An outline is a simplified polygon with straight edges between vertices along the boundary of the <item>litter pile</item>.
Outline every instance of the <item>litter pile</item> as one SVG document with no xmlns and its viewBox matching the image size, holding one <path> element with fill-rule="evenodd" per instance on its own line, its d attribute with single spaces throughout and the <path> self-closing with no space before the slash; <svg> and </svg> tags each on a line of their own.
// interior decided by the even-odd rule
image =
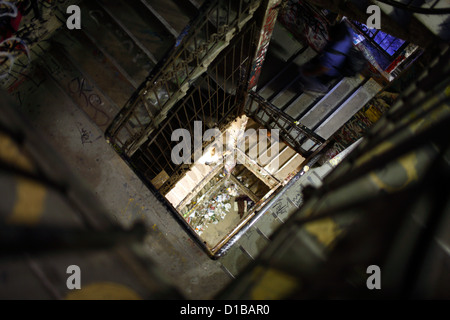
<svg viewBox="0 0 450 320">
<path fill-rule="evenodd" d="M 231 210 L 234 202 L 234 198 L 239 195 L 238 188 L 234 183 L 227 179 L 223 179 L 217 186 L 217 188 L 213 188 L 201 197 L 190 211 L 186 220 L 193 229 L 194 229 L 200 236 L 207 227 L 211 224 L 217 224 L 219 221 L 224 219 Z"/>
</svg>

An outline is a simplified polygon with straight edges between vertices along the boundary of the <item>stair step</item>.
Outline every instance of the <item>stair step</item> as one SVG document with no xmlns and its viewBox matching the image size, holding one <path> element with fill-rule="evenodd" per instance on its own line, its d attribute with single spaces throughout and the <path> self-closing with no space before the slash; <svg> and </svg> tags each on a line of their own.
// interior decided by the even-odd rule
<svg viewBox="0 0 450 320">
<path fill-rule="evenodd" d="M 261 74 L 258 83 L 258 92 L 264 91 L 265 87 L 269 85 L 273 82 L 283 80 L 273 75 L 279 75 L 293 66 L 293 62 L 306 48 L 303 44 L 297 41 L 285 28 L 282 24 L 277 21 L 275 25 L 266 55 Z"/>
<path fill-rule="evenodd" d="M 291 148 L 287 146 L 285 148 L 281 150 L 278 157 L 273 159 L 265 168 L 269 173 L 273 174 L 282 168 L 283 165 L 290 159 L 295 155 L 295 151 Z"/>
<path fill-rule="evenodd" d="M 300 123 L 301 123 L 313 131 L 315 126 L 325 119 L 330 112 L 334 109 L 350 94 L 360 85 L 363 80 L 363 77 L 354 77 L 350 78 L 344 78 L 317 103 L 314 106 L 307 114 L 300 119 Z"/>
<path fill-rule="evenodd" d="M 319 146 L 315 142 L 310 139 L 306 139 L 301 146 L 302 149 L 309 153 L 311 153 L 315 151 Z"/>
<path fill-rule="evenodd" d="M 204 176 L 195 171 L 189 170 L 191 171 L 187 172 L 186 177 L 190 179 L 195 186 L 194 187 L 203 180 Z"/>
<path fill-rule="evenodd" d="M 340 128 L 356 113 L 369 101 L 382 89 L 382 86 L 376 82 L 373 78 L 371 78 L 350 97 L 325 121 L 317 128 L 315 132 L 319 135 L 325 139 L 327 139 L 330 137 Z"/>
<path fill-rule="evenodd" d="M 146 54 L 124 30 L 117 23 L 96 1 L 90 1 L 79 4 L 82 11 L 87 13 L 82 16 L 83 28 L 99 46 L 105 49 L 123 68 L 132 79 L 137 83 L 142 83 L 154 66 L 156 62 L 152 62 Z"/>
<path fill-rule="evenodd" d="M 254 141 L 254 143 L 248 150 L 247 155 L 251 157 L 252 159 L 257 161 L 258 165 L 260 162 L 260 157 L 265 154 L 267 150 L 271 149 L 271 143 L 270 138 L 264 135 L 264 136 L 259 137 L 259 132 L 257 132 L 257 141 Z M 262 140 L 260 139 L 265 139 L 266 141 Z"/>
<path fill-rule="evenodd" d="M 62 44 L 72 59 L 81 70 L 87 70 L 89 75 L 98 87 L 116 103 L 119 107 L 123 106 L 135 90 L 133 86 L 127 79 L 103 53 L 97 49 L 94 43 L 81 31 L 77 31 L 65 32 L 55 35 L 53 39 Z"/>
<path fill-rule="evenodd" d="M 150 8 L 155 11 L 159 14 L 161 19 L 163 19 L 163 23 L 167 24 L 167 28 L 172 30 L 171 33 L 176 37 L 180 34 L 183 29 L 188 25 L 190 21 L 196 17 L 198 13 L 198 9 L 194 5 L 188 1 L 162 0 L 139 0 L 146 4 Z"/>
<path fill-rule="evenodd" d="M 283 91 L 281 91 L 270 101 L 272 104 L 280 109 L 284 109 L 289 105 L 291 101 L 295 101 L 296 98 L 302 93 L 301 88 L 298 82 L 298 77 L 292 80 Z"/>
<path fill-rule="evenodd" d="M 318 101 L 322 98 L 320 96 L 303 93 L 287 107 L 284 111 L 287 114 L 292 117 L 292 118 L 297 120 L 307 113 L 310 108 Z"/>
<path fill-rule="evenodd" d="M 285 180 L 288 175 L 295 171 L 302 163 L 305 159 L 300 154 L 296 153 L 295 154 L 295 155 L 288 160 L 274 175 L 279 181 L 281 181 Z"/>
<path fill-rule="evenodd" d="M 175 193 L 176 193 L 178 198 L 184 199 L 189 193 L 190 191 L 188 187 L 186 187 L 184 181 L 183 182 L 179 181 L 173 189 Z"/>
<path fill-rule="evenodd" d="M 274 156 L 269 162 L 264 165 L 264 168 L 268 171 L 272 173 L 272 172 L 273 166 L 275 166 L 277 167 L 276 161 L 280 161 L 279 160 L 280 155 L 284 152 L 289 148 L 284 142 L 280 142 L 279 145 L 277 154 L 274 154 Z M 272 169 L 269 169 L 270 168 Z"/>
<path fill-rule="evenodd" d="M 213 167 L 208 165 L 202 164 L 197 164 L 195 167 L 205 176 L 211 172 L 213 168 Z"/>
<path fill-rule="evenodd" d="M 151 16 L 153 15 L 141 1 L 137 0 L 126 1 L 122 0 L 109 1 L 105 0 L 96 0 L 98 4 L 103 8 L 128 37 L 132 39 L 134 43 L 147 57 L 151 61 L 155 64 L 163 57 L 169 48 L 173 46 L 174 42 L 174 37 L 170 35 L 164 27 L 157 23 L 158 20 Z"/>
<path fill-rule="evenodd" d="M 165 198 L 171 203 L 173 207 L 176 207 L 182 200 L 174 189 L 173 188 L 170 192 L 165 195 Z"/>
<path fill-rule="evenodd" d="M 206 165 L 202 165 L 196 164 L 191 167 L 191 174 L 198 179 L 203 179 L 209 172 Z"/>
<path fill-rule="evenodd" d="M 263 167 L 267 166 L 270 163 L 278 156 L 279 156 L 281 150 L 283 150 L 286 145 L 282 142 L 277 142 L 279 143 L 274 143 L 267 147 L 267 151 L 265 151 L 263 155 L 259 155 L 258 158 L 258 164 Z"/>
<path fill-rule="evenodd" d="M 55 81 L 92 120 L 101 130 L 105 131 L 118 112 L 119 108 L 110 98 L 99 89 L 89 75 L 85 70 L 81 70 L 75 61 L 71 60 L 69 53 L 62 47 L 55 44 L 50 49 L 47 54 L 43 56 L 41 61 L 43 68 L 47 70 L 50 75 Z"/>
<path fill-rule="evenodd" d="M 294 54 L 305 46 L 292 36 L 292 35 L 281 23 L 277 21 L 274 28 L 269 46 L 269 50 L 273 56 L 280 60 L 284 62 L 288 61 Z"/>
<path fill-rule="evenodd" d="M 268 100 L 274 97 L 293 80 L 298 77 L 299 73 L 299 67 L 307 62 L 317 55 L 317 54 L 312 48 L 308 47 L 305 51 L 300 54 L 293 62 L 290 68 L 289 68 L 280 74 L 272 74 L 272 77 L 277 77 L 277 81 L 272 81 L 269 86 L 264 86 L 258 93 L 264 98 Z M 268 58 L 263 65 L 270 65 L 271 61 Z M 262 74 L 265 70 L 263 66 Z"/>
<path fill-rule="evenodd" d="M 267 239 L 260 235 L 255 228 L 250 228 L 245 234 L 245 235 L 238 240 L 235 245 L 240 246 L 254 259 L 264 250 L 269 243 Z"/>
<path fill-rule="evenodd" d="M 262 233 L 268 237 L 270 237 L 273 233 L 276 230 L 283 224 L 281 221 L 274 217 L 271 211 L 267 210 L 256 222 L 254 225 L 254 227 L 259 229 Z"/>
<path fill-rule="evenodd" d="M 242 252 L 238 245 L 233 245 L 224 256 L 220 258 L 220 263 L 235 277 L 245 268 L 252 259 Z"/>
</svg>

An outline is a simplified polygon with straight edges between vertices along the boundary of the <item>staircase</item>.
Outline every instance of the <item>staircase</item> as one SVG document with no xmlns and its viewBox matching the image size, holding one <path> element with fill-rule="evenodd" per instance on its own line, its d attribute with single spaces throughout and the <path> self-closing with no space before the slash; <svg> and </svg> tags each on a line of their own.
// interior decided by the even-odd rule
<svg viewBox="0 0 450 320">
<path fill-rule="evenodd" d="M 254 13 L 257 1 L 245 1 L 246 11 L 238 8 L 228 11 L 221 7 L 214 7 L 205 21 L 198 21 L 199 13 L 206 8 L 200 0 L 113 0 L 93 0 L 80 3 L 82 14 L 82 30 L 59 29 L 45 47 L 31 49 L 39 59 L 35 61 L 38 69 L 47 73 L 59 86 L 91 119 L 103 131 L 114 137 L 112 144 L 121 153 L 136 156 L 141 145 L 170 112 L 170 108 L 184 96 L 192 82 L 200 76 L 211 62 L 230 42 L 230 38 Z M 249 121 L 248 129 L 272 128 L 280 130 L 279 154 L 263 164 L 251 158 L 253 148 L 258 148 L 260 141 L 254 140 L 236 152 L 246 166 L 238 165 L 232 174 L 258 197 L 276 188 L 285 187 L 260 212 L 260 218 L 239 232 L 239 236 L 220 251 L 220 262 L 224 271 L 233 277 L 265 247 L 271 235 L 302 202 L 301 191 L 308 183 L 317 186 L 332 166 L 328 166 L 319 173 L 312 170 L 301 176 L 297 173 L 307 157 L 311 155 L 383 87 L 374 80 L 361 75 L 337 80 L 326 95 L 303 94 L 298 85 L 298 67 L 315 56 L 316 52 L 292 37 L 281 24 L 277 22 L 258 85 L 250 100 L 247 111 L 253 121 Z M 198 194 L 212 186 L 211 180 L 223 167 L 196 163 L 166 196 L 175 208 L 182 210 Z M 182 45 L 188 31 L 197 24 L 211 32 L 217 42 L 209 43 L 206 34 L 198 33 Z M 178 56 L 169 62 L 167 53 L 174 48 L 180 48 Z M 199 54 L 202 61 L 189 61 L 192 53 Z M 187 71 L 174 69 L 181 60 Z M 232 94 L 230 87 L 222 86 L 223 93 Z M 64 21 L 65 13 L 60 9 L 57 16 Z M 166 179 L 160 176 L 155 178 L 155 185 Z M 159 80 L 158 87 L 149 81 L 150 78 Z M 222 28 L 234 21 L 233 28 Z M 154 154 L 162 153 L 155 149 Z"/>
<path fill-rule="evenodd" d="M 265 64 L 267 66 L 276 66 L 278 61 L 285 61 L 284 68 L 280 69 L 273 67 L 274 70 L 263 69 L 262 78 L 256 92 L 261 97 L 278 109 L 293 122 L 303 125 L 325 140 L 329 138 L 363 106 L 383 88 L 373 78 L 367 78 L 361 75 L 351 78 L 346 77 L 334 81 L 329 91 L 325 95 L 306 93 L 302 92 L 298 84 L 298 70 L 300 66 L 314 57 L 317 53 L 312 49 L 295 40 L 281 24 L 277 23 L 271 45 L 274 50 L 269 49 Z M 280 54 L 276 49 L 281 47 L 286 51 Z M 309 143 L 305 143 L 302 147 L 307 147 Z"/>
<path fill-rule="evenodd" d="M 57 30 L 53 27 L 47 41 L 43 41 L 30 48 L 30 54 L 39 69 L 49 74 L 66 94 L 74 100 L 104 132 L 119 112 L 157 64 L 175 46 L 178 37 L 188 23 L 199 15 L 199 10 L 204 1 L 142 0 L 125 1 L 121 0 L 108 1 L 96 0 L 78 2 L 82 13 L 81 30 L 68 30 L 65 26 L 66 15 L 64 6 L 52 7 L 51 17 L 60 23 L 61 28 Z M 4 87 L 8 89 L 11 83 L 4 80 Z"/>
<path fill-rule="evenodd" d="M 228 137 L 227 132 L 237 132 L 240 127 L 245 128 L 236 139 L 240 141 L 235 149 L 234 159 L 236 161 L 232 167 L 225 168 L 228 162 L 224 165 L 222 156 L 214 154 L 217 158 L 207 157 L 209 152 L 205 151 L 204 156 L 191 166 L 190 170 L 185 174 L 165 196 L 186 222 L 201 236 L 205 228 L 197 229 L 198 218 L 194 219 L 191 214 L 201 202 L 208 201 L 211 195 L 223 182 L 227 171 L 231 170 L 228 176 L 229 181 L 233 183 L 255 203 L 255 208 L 261 208 L 268 199 L 298 173 L 306 159 L 285 143 L 272 138 L 268 130 L 250 118 L 244 116 L 231 124 L 223 135 Z M 246 218 L 229 223 L 225 225 L 231 233 L 236 228 L 240 229 Z M 216 243 L 207 242 L 210 249 L 217 251 L 216 244 L 222 237 L 216 236 Z M 228 233 L 220 228 L 223 237 Z M 226 215 L 236 215 L 231 212 Z M 210 163 L 213 159 L 217 162 Z"/>
<path fill-rule="evenodd" d="M 355 148 L 359 145 L 360 140 L 323 165 L 307 171 L 303 170 L 293 177 L 283 189 L 264 206 L 253 221 L 246 225 L 229 243 L 225 245 L 217 255 L 222 257 L 219 260 L 222 269 L 233 279 L 266 248 L 271 241 L 271 238 L 279 227 L 285 223 L 289 217 L 301 207 L 304 201 L 304 197 L 303 190 L 307 187 L 319 188 L 322 184 L 322 181 L 331 171 L 335 167 Z M 309 230 L 310 232 L 304 235 L 304 240 L 319 254 L 329 243 L 322 240 L 323 236 L 323 230 Z"/>
<path fill-rule="evenodd" d="M 316 55 L 315 51 L 294 39 L 281 24 L 277 22 L 256 92 L 252 94 L 246 110 L 248 115 L 266 127 L 280 129 L 280 135 L 286 134 L 283 140 L 291 140 L 294 147 L 305 156 L 311 155 L 362 107 L 381 90 L 382 86 L 372 79 L 359 75 L 353 78 L 344 78 L 336 80 L 328 92 L 322 95 L 303 93 L 298 84 L 298 68 Z M 358 144 L 356 144 L 322 166 L 308 171 L 302 171 L 289 179 L 284 188 L 261 209 L 256 218 L 245 227 L 218 252 L 222 269 L 233 279 L 237 275 L 267 247 L 273 234 L 303 203 L 303 191 L 306 186 L 320 187 L 322 179 Z M 318 254 L 327 243 L 319 241 L 322 231 L 312 230 L 303 236 Z M 283 147 L 280 147 L 280 157 L 283 157 Z M 290 148 L 284 150 L 295 150 Z"/>
</svg>

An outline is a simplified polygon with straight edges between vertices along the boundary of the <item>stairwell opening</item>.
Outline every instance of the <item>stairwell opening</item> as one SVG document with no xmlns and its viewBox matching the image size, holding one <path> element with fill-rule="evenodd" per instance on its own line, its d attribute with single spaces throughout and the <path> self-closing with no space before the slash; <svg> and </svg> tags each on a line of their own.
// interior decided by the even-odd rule
<svg viewBox="0 0 450 320">
<path fill-rule="evenodd" d="M 306 158 L 312 155 L 324 141 L 319 137 L 285 116 L 277 109 L 256 97 L 248 96 L 248 82 L 251 74 L 258 31 L 254 22 L 249 22 L 230 42 L 228 46 L 209 64 L 207 70 L 193 78 L 183 78 L 184 83 L 189 82 L 190 86 L 186 92 L 174 91 L 163 98 L 159 96 L 160 90 L 172 91 L 179 79 L 147 82 L 156 85 L 144 88 L 135 95 L 110 127 L 107 134 L 108 140 L 131 166 L 136 173 L 167 206 L 186 230 L 209 255 L 215 257 L 229 246 L 225 247 L 251 220 L 305 164 Z M 206 139 L 201 143 L 203 157 L 196 159 L 194 150 L 187 153 L 190 163 L 172 161 L 172 152 L 179 142 L 173 140 L 172 135 L 179 128 L 193 138 L 197 129 L 202 136 L 206 131 L 216 129 L 224 136 L 222 148 L 209 147 L 212 142 Z M 264 134 L 250 135 L 244 139 L 243 148 L 223 148 L 230 144 L 226 139 L 226 133 L 237 129 L 252 130 Z M 232 152 L 237 161 L 227 162 L 231 157 L 216 164 L 220 149 Z M 275 145 L 270 141 L 273 136 L 270 129 L 279 129 L 279 141 Z M 259 158 L 260 152 L 268 150 L 269 157 Z M 162 106 L 162 100 L 171 105 L 170 109 Z M 266 146 L 262 147 L 262 140 L 267 140 Z M 188 139 L 195 146 L 195 139 Z M 256 151 L 257 159 L 252 155 Z"/>
<path fill-rule="evenodd" d="M 202 150 L 202 156 L 195 162 L 191 164 L 189 169 L 181 179 L 174 184 L 173 188 L 164 195 L 166 199 L 175 209 L 187 227 L 191 229 L 212 255 L 219 251 L 239 230 L 243 228 L 270 199 L 302 168 L 305 158 L 301 156 L 292 148 L 279 138 L 278 133 L 274 130 L 268 130 L 244 114 L 233 121 Z M 159 175 L 158 179 L 152 181 L 156 187 L 168 179 L 168 175 Z"/>
</svg>

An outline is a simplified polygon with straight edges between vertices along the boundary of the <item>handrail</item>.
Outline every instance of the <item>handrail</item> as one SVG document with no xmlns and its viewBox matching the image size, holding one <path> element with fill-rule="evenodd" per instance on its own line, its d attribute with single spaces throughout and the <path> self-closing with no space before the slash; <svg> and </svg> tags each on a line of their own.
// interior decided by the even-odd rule
<svg viewBox="0 0 450 320">
<path fill-rule="evenodd" d="M 227 0 L 225 1 L 208 1 L 201 7 L 199 16 L 190 25 L 189 30 L 178 45 L 173 47 L 164 60 L 159 63 L 122 109 L 107 131 L 106 135 L 109 141 L 124 153 L 131 156 L 147 138 L 150 133 L 163 121 L 171 107 L 185 95 L 193 81 L 206 71 L 208 66 L 229 43 L 231 39 L 250 19 L 263 0 L 242 0 L 237 1 Z"/>
<path fill-rule="evenodd" d="M 263 125 L 267 125 L 274 122 L 277 126 L 274 129 L 280 129 L 280 136 L 288 143 L 299 153 L 304 156 L 308 156 L 311 152 L 311 150 L 305 150 L 302 146 L 303 142 L 300 140 L 309 139 L 314 142 L 314 146 L 323 144 L 325 140 L 310 129 L 294 120 L 294 119 L 277 108 L 263 98 L 255 92 L 250 92 L 250 102 L 247 106 L 247 113 L 250 113 L 251 103 L 255 101 L 258 105 L 256 110 L 251 112 L 255 119 L 264 122 L 260 117 L 255 116 L 258 112 L 262 111 L 267 115 L 268 115 L 271 122 L 265 123 L 260 123 Z M 280 118 L 284 124 L 284 126 L 280 124 Z"/>
</svg>

